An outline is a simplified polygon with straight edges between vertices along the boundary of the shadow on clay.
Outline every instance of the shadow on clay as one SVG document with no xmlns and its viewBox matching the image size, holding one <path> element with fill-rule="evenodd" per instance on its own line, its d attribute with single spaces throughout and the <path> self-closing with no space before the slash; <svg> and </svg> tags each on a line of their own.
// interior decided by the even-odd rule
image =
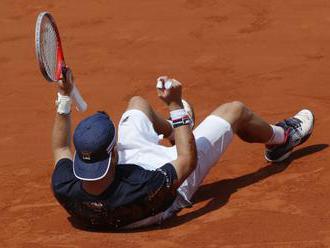
<svg viewBox="0 0 330 248">
<path fill-rule="evenodd" d="M 261 181 L 271 176 L 282 172 L 286 170 L 294 160 L 297 160 L 301 158 L 323 150 L 329 147 L 329 144 L 317 144 L 315 145 L 311 145 L 297 150 L 293 152 L 289 159 L 283 162 L 279 163 L 270 164 L 253 172 L 236 178 L 223 180 L 201 186 L 194 196 L 193 200 L 194 204 L 203 201 L 210 200 L 207 205 L 196 210 L 180 216 L 173 217 L 163 223 L 162 225 L 128 231 L 131 232 L 138 232 L 151 230 L 172 228 L 183 224 L 192 221 L 192 220 L 222 207 L 228 203 L 232 194 L 240 190 L 240 189 Z"/>
<path fill-rule="evenodd" d="M 227 204 L 232 194 L 240 190 L 240 189 L 261 181 L 271 176 L 282 172 L 288 168 L 293 161 L 312 154 L 323 150 L 328 148 L 329 144 L 318 144 L 305 147 L 297 150 L 293 152 L 289 159 L 283 162 L 279 163 L 274 163 L 261 168 L 256 171 L 236 178 L 230 179 L 226 179 L 216 182 L 204 185 L 200 187 L 193 199 L 195 203 L 207 200 L 211 201 L 205 206 L 192 212 L 171 219 L 164 223 L 161 228 L 169 228 L 177 226 L 190 221 L 203 215 L 220 208 Z"/>
<path fill-rule="evenodd" d="M 323 150 L 329 147 L 329 144 L 317 144 L 315 145 L 311 145 L 297 150 L 292 153 L 289 159 L 283 162 L 279 163 L 270 164 L 253 172 L 236 178 L 226 179 L 216 182 L 204 185 L 202 185 L 196 193 L 193 199 L 194 203 L 210 200 L 205 206 L 180 216 L 176 216 L 171 218 L 160 225 L 156 225 L 144 228 L 130 230 L 110 231 L 113 232 L 124 232 L 126 233 L 152 231 L 150 230 L 172 228 L 181 225 L 210 212 L 211 212 L 220 208 L 227 204 L 232 194 L 240 190 L 240 189 L 261 181 L 271 176 L 282 172 L 288 168 L 293 161 Z M 82 229 L 81 227 L 77 226 L 72 223 L 76 228 Z M 108 231 L 100 231 L 104 233 Z"/>
</svg>

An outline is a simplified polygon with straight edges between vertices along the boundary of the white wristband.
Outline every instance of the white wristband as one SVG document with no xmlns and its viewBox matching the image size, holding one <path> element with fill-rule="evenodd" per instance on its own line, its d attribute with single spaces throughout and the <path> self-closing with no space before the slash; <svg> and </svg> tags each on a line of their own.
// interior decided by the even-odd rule
<svg viewBox="0 0 330 248">
<path fill-rule="evenodd" d="M 187 113 L 184 109 L 178 109 L 176 110 L 170 111 L 170 116 L 172 120 L 175 119 L 179 119 L 188 114 Z"/>
<path fill-rule="evenodd" d="M 60 93 L 57 93 L 57 100 L 55 101 L 57 109 L 57 113 L 62 114 L 69 114 L 71 111 L 71 105 L 72 101 L 70 96 L 61 95 Z"/>
</svg>

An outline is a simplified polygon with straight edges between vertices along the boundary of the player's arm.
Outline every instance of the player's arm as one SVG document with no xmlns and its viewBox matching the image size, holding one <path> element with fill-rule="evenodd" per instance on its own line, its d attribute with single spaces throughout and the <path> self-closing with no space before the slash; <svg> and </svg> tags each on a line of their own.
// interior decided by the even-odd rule
<svg viewBox="0 0 330 248">
<path fill-rule="evenodd" d="M 191 173 L 196 167 L 197 163 L 197 153 L 195 140 L 191 129 L 189 125 L 184 125 L 176 124 L 179 126 L 174 128 L 176 146 L 177 150 L 177 159 L 171 162 L 175 168 L 178 178 L 178 185 L 180 185 Z M 182 88 L 181 83 L 173 79 L 172 82 L 172 87 L 169 89 L 158 90 L 158 94 L 161 99 L 168 105 L 171 116 L 175 111 L 179 112 L 178 118 L 180 116 L 180 112 L 184 111 L 182 103 L 181 94 Z"/>
<path fill-rule="evenodd" d="M 66 114 L 57 112 L 64 112 L 62 111 L 57 111 L 55 118 L 52 134 L 52 148 L 55 164 L 61 159 L 66 158 L 72 159 L 72 156 L 70 148 L 70 144 L 71 114 L 69 113 Z M 71 70 L 68 67 L 63 78 L 63 82 L 58 84 L 58 91 L 63 97 L 64 95 L 62 106 L 66 108 L 65 104 L 72 104 L 64 101 L 68 100 L 71 92 L 73 83 L 73 79 Z"/>
</svg>

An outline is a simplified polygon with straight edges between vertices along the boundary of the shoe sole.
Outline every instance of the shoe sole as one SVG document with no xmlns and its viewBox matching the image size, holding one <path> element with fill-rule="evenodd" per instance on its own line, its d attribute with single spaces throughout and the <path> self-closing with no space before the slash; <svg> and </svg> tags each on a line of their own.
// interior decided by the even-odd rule
<svg viewBox="0 0 330 248">
<path fill-rule="evenodd" d="M 266 157 L 266 155 L 264 156 L 266 161 L 273 163 L 277 163 L 281 162 L 285 160 L 292 154 L 293 150 L 290 151 L 283 155 L 279 158 L 275 160 L 271 160 Z"/>
<path fill-rule="evenodd" d="M 314 112 L 311 112 L 313 117 L 313 121 L 311 129 L 311 132 L 302 139 L 301 143 L 300 143 L 294 147 L 288 152 L 283 155 L 279 158 L 275 160 L 271 160 L 266 157 L 266 155 L 264 155 L 266 161 L 273 163 L 277 163 L 282 162 L 288 158 L 289 158 L 289 157 L 292 153 L 294 148 L 301 145 L 307 141 L 311 135 L 313 131 L 315 122 L 315 117 L 313 113 Z"/>
</svg>

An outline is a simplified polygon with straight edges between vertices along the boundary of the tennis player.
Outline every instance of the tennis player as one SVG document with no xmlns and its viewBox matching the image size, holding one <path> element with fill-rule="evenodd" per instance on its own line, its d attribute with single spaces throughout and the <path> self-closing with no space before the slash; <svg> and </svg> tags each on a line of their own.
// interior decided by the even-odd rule
<svg viewBox="0 0 330 248">
<path fill-rule="evenodd" d="M 182 85 L 174 79 L 161 77 L 158 82 L 158 96 L 168 107 L 171 121 L 166 120 L 154 111 L 147 101 L 141 97 L 136 96 L 129 101 L 127 109 L 122 116 L 117 129 L 109 115 L 104 112 L 98 112 L 81 121 L 75 129 L 73 136 L 75 151 L 73 156 L 70 149 L 71 109 L 70 93 L 73 86 L 72 71 L 68 69 L 63 81 L 58 87 L 57 110 L 52 136 L 52 144 L 55 163 L 55 169 L 52 176 L 52 188 L 56 198 L 72 217 L 76 224 L 90 229 L 103 229 L 134 228 L 160 223 L 185 207 L 191 206 L 190 200 L 211 168 L 220 158 L 236 134 L 244 141 L 252 143 L 265 143 L 265 159 L 271 162 L 280 162 L 288 158 L 293 148 L 305 142 L 312 133 L 314 120 L 312 112 L 305 109 L 300 111 L 296 115 L 274 125 L 269 125 L 243 104 L 237 101 L 221 105 L 208 116 L 192 131 L 192 112 L 189 105 L 183 106 L 181 95 Z M 161 134 L 172 139 L 176 144 L 171 147 L 166 147 L 159 144 L 159 138 Z"/>
</svg>

